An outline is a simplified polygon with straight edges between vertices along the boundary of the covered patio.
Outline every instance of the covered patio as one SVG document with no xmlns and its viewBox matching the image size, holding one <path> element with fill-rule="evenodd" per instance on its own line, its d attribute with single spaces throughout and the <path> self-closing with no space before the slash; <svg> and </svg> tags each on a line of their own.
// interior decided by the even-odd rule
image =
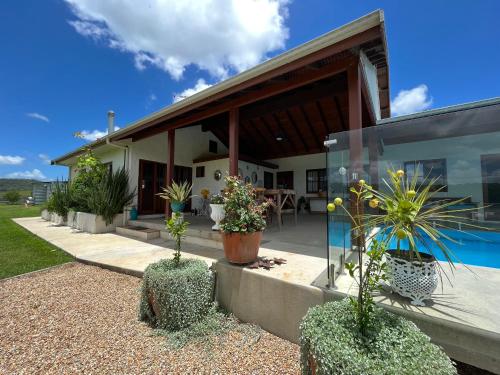
<svg viewBox="0 0 500 375">
<path fill-rule="evenodd" d="M 313 202 L 318 211 L 323 211 L 326 203 L 325 140 L 329 134 L 349 130 L 354 130 L 375 125 L 376 121 L 389 116 L 389 83 L 384 24 L 378 11 L 345 26 L 179 102 L 111 136 L 112 142 L 126 142 L 132 150 L 135 143 L 161 135 L 166 135 L 165 176 L 152 185 L 171 185 L 172 181 L 192 181 L 194 195 L 209 184 L 211 194 L 219 193 L 223 186 L 223 178 L 203 180 L 212 176 L 212 166 L 219 165 L 215 171 L 220 174 L 239 175 L 267 193 L 274 191 L 275 199 L 289 191 L 291 196 L 288 206 L 282 207 L 293 213 L 300 197 Z M 178 155 L 195 146 L 188 140 L 176 141 L 183 131 L 195 127 L 200 129 L 199 138 L 204 133 L 212 133 L 223 146 L 211 156 L 191 159 L 191 163 L 177 164 Z M 153 201 L 157 189 L 148 189 L 140 167 L 138 178 L 139 213 L 147 214 L 146 210 L 141 210 L 146 199 Z M 357 161 L 362 150 L 362 140 L 353 137 L 351 144 L 351 158 Z M 308 221 L 317 220 L 299 214 L 297 227 L 305 229 Z M 317 230 L 318 245 L 326 245 L 325 225 L 321 232 Z M 201 210 L 203 203 L 197 197 L 189 209 Z M 169 215 L 170 205 L 164 205 L 165 215 Z M 154 174 L 159 176 L 164 167 L 160 166 Z M 285 218 L 284 226 L 295 225 Z M 274 223 L 281 223 L 281 218 L 274 217 Z M 352 163 L 354 171 L 361 166 Z"/>
</svg>

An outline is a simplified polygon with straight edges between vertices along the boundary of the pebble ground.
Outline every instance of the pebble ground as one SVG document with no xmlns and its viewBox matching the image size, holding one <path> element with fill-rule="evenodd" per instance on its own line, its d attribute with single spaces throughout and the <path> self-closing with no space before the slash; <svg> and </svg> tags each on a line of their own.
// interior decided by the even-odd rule
<svg viewBox="0 0 500 375">
<path fill-rule="evenodd" d="M 227 338 L 208 351 L 191 344 L 179 350 L 168 348 L 163 337 L 153 335 L 153 331 L 145 324 L 137 321 L 140 279 L 85 265 L 71 263 L 53 269 L 18 278 L 0 281 L 0 374 L 281 374 L 296 374 L 300 372 L 298 346 L 264 331 L 258 343 L 247 343 L 239 332 L 230 332 Z"/>
</svg>

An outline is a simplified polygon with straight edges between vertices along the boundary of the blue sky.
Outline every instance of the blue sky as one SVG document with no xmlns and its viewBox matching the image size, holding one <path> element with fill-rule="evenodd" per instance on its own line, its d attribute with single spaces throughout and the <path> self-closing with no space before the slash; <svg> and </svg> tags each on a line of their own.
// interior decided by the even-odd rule
<svg viewBox="0 0 500 375">
<path fill-rule="evenodd" d="M 398 114 L 500 96 L 500 28 L 498 24 L 500 2 L 495 0 L 467 1 L 367 1 L 297 0 L 290 2 L 275 0 L 260 0 L 256 3 L 238 0 L 237 6 L 229 7 L 230 0 L 208 0 L 188 3 L 170 2 L 120 0 L 59 0 L 33 1 L 5 0 L 0 3 L 0 44 L 3 48 L 0 63 L 0 177 L 34 177 L 51 179 L 66 177 L 67 168 L 50 166 L 46 161 L 82 145 L 84 141 L 73 137 L 74 132 L 83 130 L 90 140 L 106 129 L 106 111 L 115 110 L 117 126 L 123 126 L 172 103 L 176 94 L 184 96 L 313 38 L 378 8 L 385 10 L 389 50 L 391 97 Z"/>
</svg>

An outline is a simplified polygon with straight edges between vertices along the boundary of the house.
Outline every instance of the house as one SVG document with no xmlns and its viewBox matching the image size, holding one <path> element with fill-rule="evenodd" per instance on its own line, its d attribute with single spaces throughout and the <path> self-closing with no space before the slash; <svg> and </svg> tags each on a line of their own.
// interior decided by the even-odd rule
<svg viewBox="0 0 500 375">
<path fill-rule="evenodd" d="M 107 136 L 90 144 L 97 155 L 113 169 L 124 167 L 129 171 L 131 188 L 136 190 L 135 204 L 141 218 L 168 215 L 168 205 L 156 195 L 170 181 L 191 181 L 195 195 L 188 210 L 201 210 L 206 204 L 200 196 L 201 189 L 208 189 L 212 195 L 220 192 L 224 187 L 223 174 L 239 175 L 259 188 L 291 190 L 293 202 L 302 197 L 308 200 L 312 212 L 325 212 L 327 195 L 349 197 L 349 187 L 353 180 L 362 178 L 374 185 L 380 185 L 388 167 L 404 169 L 407 174 L 423 180 L 425 176 L 436 177 L 443 189 L 436 194 L 436 199 L 464 198 L 464 207 L 485 207 L 471 218 L 488 223 L 500 222 L 500 99 L 494 99 L 394 118 L 390 118 L 389 67 L 383 11 L 376 11 L 152 114 L 114 132 L 114 113 L 109 114 Z M 282 236 L 279 240 L 317 247 L 318 256 L 324 256 L 327 232 L 323 215 L 302 215 L 293 238 Z M 342 226 L 344 234 L 329 242 L 330 252 L 342 242 L 340 253 L 327 257 L 335 260 L 335 267 L 345 262 L 347 229 Z M 70 178 L 75 172 L 74 166 L 78 156 L 84 151 L 83 147 L 56 159 L 51 163 L 70 167 Z"/>
<path fill-rule="evenodd" d="M 114 132 L 111 113 L 109 135 L 90 144 L 97 155 L 114 169 L 124 166 L 129 172 L 131 185 L 137 192 L 136 205 L 140 215 L 160 214 L 165 212 L 165 202 L 155 195 L 170 180 L 188 180 L 193 182 L 193 193 L 199 195 L 201 188 L 208 188 L 212 194 L 221 191 L 224 179 L 213 178 L 215 172 L 238 174 L 259 187 L 293 189 L 297 197 L 318 197 L 318 193 L 326 190 L 324 141 L 328 134 L 375 125 L 377 121 L 390 116 L 388 62 L 383 13 L 376 11 L 185 99 Z M 70 166 L 70 177 L 74 175 L 74 164 L 83 147 L 54 160 L 53 164 Z M 200 208 L 201 198 L 194 198 L 192 208 Z M 325 207 L 325 197 L 319 207 Z"/>
</svg>

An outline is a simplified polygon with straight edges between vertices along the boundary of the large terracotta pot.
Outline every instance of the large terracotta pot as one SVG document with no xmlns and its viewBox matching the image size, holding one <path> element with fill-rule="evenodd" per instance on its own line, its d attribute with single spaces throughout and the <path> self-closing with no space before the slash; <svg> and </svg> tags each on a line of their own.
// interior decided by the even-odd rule
<svg viewBox="0 0 500 375">
<path fill-rule="evenodd" d="M 260 245 L 262 237 L 262 232 L 242 233 L 228 233 L 222 232 L 222 237 L 225 256 L 230 263 L 241 264 L 246 264 L 257 260 Z"/>
</svg>

